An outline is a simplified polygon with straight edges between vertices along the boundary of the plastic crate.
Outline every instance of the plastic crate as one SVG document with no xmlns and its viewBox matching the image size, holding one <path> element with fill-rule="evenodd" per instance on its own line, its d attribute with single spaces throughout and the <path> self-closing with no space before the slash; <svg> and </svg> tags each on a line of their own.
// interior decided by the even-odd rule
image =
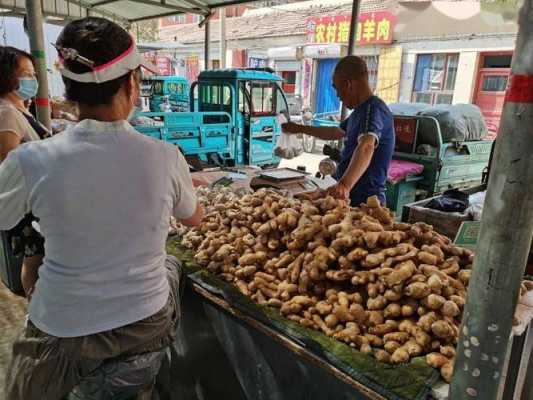
<svg viewBox="0 0 533 400">
<path fill-rule="evenodd" d="M 21 281 L 21 272 L 23 259 L 23 255 L 17 256 L 13 255 L 8 233 L 5 231 L 0 231 L 0 278 L 5 285 L 15 294 L 23 295 L 24 292 Z"/>
<path fill-rule="evenodd" d="M 395 213 L 398 219 L 400 215 L 404 205 L 414 202 L 416 198 L 417 183 L 423 178 L 417 175 L 418 176 L 409 176 L 396 183 L 386 182 L 386 203 L 388 208 Z"/>
</svg>

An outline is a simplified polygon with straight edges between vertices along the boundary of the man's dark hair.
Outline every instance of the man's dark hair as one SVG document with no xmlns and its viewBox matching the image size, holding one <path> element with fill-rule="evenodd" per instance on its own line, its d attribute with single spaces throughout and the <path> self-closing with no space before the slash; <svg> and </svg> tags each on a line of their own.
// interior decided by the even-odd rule
<svg viewBox="0 0 533 400">
<path fill-rule="evenodd" d="M 24 57 L 29 59 L 34 64 L 34 58 L 26 52 L 10 46 L 0 46 L 0 96 L 3 96 L 17 89 L 18 89 L 18 80 L 16 73 L 19 64 L 19 60 Z"/>
<path fill-rule="evenodd" d="M 353 80 L 363 79 L 368 80 L 368 70 L 367 65 L 363 58 L 356 56 L 347 56 L 341 59 L 337 64 L 334 71 L 334 75 L 338 76 L 339 78 L 348 80 L 355 79 Z"/>
<path fill-rule="evenodd" d="M 89 17 L 69 23 L 63 30 L 55 43 L 60 47 L 75 49 L 82 56 L 94 62 L 95 67 L 105 64 L 125 52 L 131 45 L 133 39 L 125 30 L 115 23 L 107 19 L 94 17 Z M 114 96 L 128 79 L 131 73 L 128 73 L 116 79 L 101 83 L 82 83 L 63 77 L 66 91 L 66 98 L 71 101 L 92 106 L 103 104 L 109 104 Z M 89 67 L 76 61 L 65 59 L 64 64 L 67 69 L 75 73 L 83 73 L 92 71 Z"/>
</svg>

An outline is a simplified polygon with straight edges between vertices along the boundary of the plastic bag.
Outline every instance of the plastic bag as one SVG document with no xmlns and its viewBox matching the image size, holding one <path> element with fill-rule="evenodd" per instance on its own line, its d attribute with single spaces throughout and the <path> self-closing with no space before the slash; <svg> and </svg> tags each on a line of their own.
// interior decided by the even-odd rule
<svg viewBox="0 0 533 400">
<path fill-rule="evenodd" d="M 278 138 L 274 152 L 276 156 L 287 159 L 291 159 L 298 156 L 303 153 L 303 148 L 301 140 L 298 135 L 292 134 L 287 133 L 282 130 L 281 134 Z M 287 122 L 286 118 L 283 114 L 279 114 L 277 118 L 280 125 Z"/>
</svg>

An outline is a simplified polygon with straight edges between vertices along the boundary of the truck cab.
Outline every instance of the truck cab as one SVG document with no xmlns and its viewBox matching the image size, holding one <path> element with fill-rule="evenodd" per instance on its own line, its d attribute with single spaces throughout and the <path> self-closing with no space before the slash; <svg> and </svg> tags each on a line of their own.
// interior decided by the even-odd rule
<svg viewBox="0 0 533 400">
<path fill-rule="evenodd" d="M 151 86 L 149 104 L 149 108 L 151 112 L 156 112 L 163 111 L 166 105 L 171 111 L 178 112 L 184 112 L 189 111 L 189 84 L 186 78 L 178 76 L 155 76 L 150 78 Z"/>
<path fill-rule="evenodd" d="M 281 130 L 277 115 L 282 114 L 289 120 L 289 108 L 283 91 L 281 87 L 282 78 L 274 74 L 271 69 L 234 69 L 205 71 L 200 74 L 198 80 L 191 86 L 190 105 L 192 111 L 201 112 L 224 112 L 230 115 L 233 121 L 233 133 L 235 141 L 235 164 L 273 166 L 279 164 L 280 159 L 272 153 Z M 214 116 L 209 120 L 222 118 L 222 116 Z"/>
</svg>

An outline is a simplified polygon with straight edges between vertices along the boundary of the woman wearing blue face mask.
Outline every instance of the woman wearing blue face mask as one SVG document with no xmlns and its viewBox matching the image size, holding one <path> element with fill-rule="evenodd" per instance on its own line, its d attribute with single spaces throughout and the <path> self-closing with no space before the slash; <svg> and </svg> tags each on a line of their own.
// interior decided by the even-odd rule
<svg viewBox="0 0 533 400">
<path fill-rule="evenodd" d="M 25 103 L 37 94 L 38 83 L 36 79 L 33 60 L 32 56 L 25 52 L 15 48 L 0 46 L 0 163 L 6 158 L 8 153 L 22 143 L 37 140 L 48 136 L 48 132 L 27 110 Z M 44 240 L 40 234 L 33 229 L 32 223 L 35 219 L 30 213 L 14 228 L 7 232 L 2 233 L 7 235 L 15 255 L 24 254 L 24 259 L 22 273 L 22 283 L 27 296 L 31 295 L 37 276 L 37 269 L 42 263 L 44 252 Z"/>
</svg>

